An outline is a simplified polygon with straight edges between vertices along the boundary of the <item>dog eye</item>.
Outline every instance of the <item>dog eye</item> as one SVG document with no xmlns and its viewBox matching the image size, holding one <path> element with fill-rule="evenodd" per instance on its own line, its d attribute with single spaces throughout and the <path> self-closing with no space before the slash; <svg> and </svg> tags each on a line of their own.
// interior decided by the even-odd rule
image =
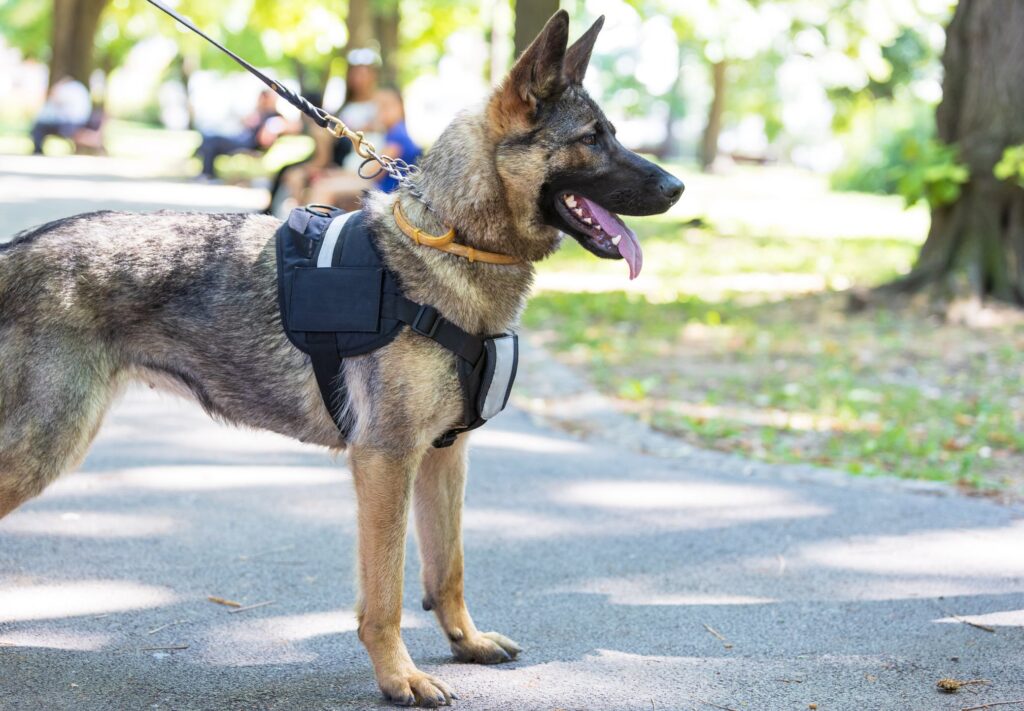
<svg viewBox="0 0 1024 711">
<path fill-rule="evenodd" d="M 598 138 L 596 133 L 593 133 L 585 135 L 578 140 L 585 145 L 592 146 L 596 145 Z"/>
</svg>

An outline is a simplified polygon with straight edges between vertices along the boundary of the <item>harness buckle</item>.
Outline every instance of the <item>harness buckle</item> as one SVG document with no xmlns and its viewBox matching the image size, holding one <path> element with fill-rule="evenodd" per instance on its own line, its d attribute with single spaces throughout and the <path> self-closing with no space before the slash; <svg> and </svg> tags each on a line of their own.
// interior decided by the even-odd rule
<svg viewBox="0 0 1024 711">
<path fill-rule="evenodd" d="M 417 314 L 410 327 L 415 332 L 428 338 L 433 339 L 440 324 L 441 319 L 436 309 L 428 305 L 421 305 Z"/>
</svg>

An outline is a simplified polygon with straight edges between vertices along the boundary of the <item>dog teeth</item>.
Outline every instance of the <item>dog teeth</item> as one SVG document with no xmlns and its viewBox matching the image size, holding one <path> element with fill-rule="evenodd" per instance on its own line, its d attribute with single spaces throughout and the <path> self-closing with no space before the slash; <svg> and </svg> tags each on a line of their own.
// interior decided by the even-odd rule
<svg viewBox="0 0 1024 711">
<path fill-rule="evenodd" d="M 589 225 L 593 224 L 593 223 L 592 219 L 588 217 L 584 217 L 583 220 L 583 222 Z"/>
<path fill-rule="evenodd" d="M 614 246 L 618 246 L 621 241 L 622 237 L 621 235 L 615 235 L 611 240 L 611 241 Z"/>
<path fill-rule="evenodd" d="M 573 211 L 576 215 L 582 218 L 584 213 L 582 209 L 580 208 L 575 208 Z"/>
<path fill-rule="evenodd" d="M 576 208 L 577 202 L 575 198 L 571 195 L 567 195 L 564 199 L 565 203 L 571 208 Z"/>
</svg>

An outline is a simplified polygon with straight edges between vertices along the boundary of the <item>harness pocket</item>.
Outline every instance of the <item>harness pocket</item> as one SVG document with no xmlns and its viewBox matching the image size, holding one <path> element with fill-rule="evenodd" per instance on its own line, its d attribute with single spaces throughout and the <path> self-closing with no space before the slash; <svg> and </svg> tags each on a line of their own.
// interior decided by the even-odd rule
<svg viewBox="0 0 1024 711">
<path fill-rule="evenodd" d="M 296 268 L 294 272 L 289 303 L 288 323 L 291 330 L 307 332 L 378 332 L 380 327 L 381 297 L 384 272 L 379 268 L 334 267 L 330 268 Z"/>
</svg>

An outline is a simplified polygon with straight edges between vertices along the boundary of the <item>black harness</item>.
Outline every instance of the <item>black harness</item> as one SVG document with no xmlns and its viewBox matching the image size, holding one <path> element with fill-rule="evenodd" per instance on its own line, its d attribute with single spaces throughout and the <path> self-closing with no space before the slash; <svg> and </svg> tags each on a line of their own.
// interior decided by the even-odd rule
<svg viewBox="0 0 1024 711">
<path fill-rule="evenodd" d="M 518 366 L 518 339 L 515 333 L 486 337 L 470 334 L 441 316 L 434 307 L 407 299 L 396 276 L 384 264 L 361 212 L 346 213 L 336 208 L 313 206 L 295 209 L 276 234 L 280 312 L 283 326 L 290 341 L 310 357 L 322 398 L 344 438 L 348 439 L 353 424 L 346 405 L 349 397 L 341 370 L 343 359 L 372 352 L 392 342 L 405 327 L 436 342 L 457 356 L 457 370 L 463 394 L 462 423 L 434 441 L 435 448 L 451 446 L 460 434 L 477 428 L 506 408 Z"/>
</svg>

